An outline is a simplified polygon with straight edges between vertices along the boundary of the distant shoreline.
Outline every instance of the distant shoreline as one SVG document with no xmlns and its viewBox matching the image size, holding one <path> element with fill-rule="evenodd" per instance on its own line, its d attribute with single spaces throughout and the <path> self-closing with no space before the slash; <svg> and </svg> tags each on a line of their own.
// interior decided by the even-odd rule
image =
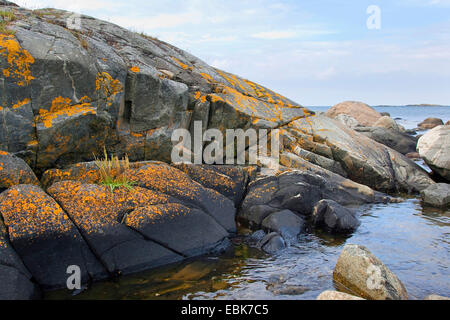
<svg viewBox="0 0 450 320">
<path fill-rule="evenodd" d="M 385 107 L 450 107 L 450 105 L 446 105 L 430 104 L 410 104 L 406 105 L 371 105 L 372 108 Z M 303 107 L 310 108 L 315 108 L 320 107 L 318 108 L 323 108 L 327 107 L 330 108 L 333 106 L 325 106 L 321 105 L 323 106 L 305 106 Z"/>
</svg>

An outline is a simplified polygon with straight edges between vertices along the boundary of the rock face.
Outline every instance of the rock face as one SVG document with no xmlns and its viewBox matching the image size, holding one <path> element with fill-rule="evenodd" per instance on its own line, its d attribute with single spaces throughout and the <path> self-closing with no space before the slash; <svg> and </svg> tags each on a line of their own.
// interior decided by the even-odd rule
<svg viewBox="0 0 450 320">
<path fill-rule="evenodd" d="M 443 121 L 441 119 L 437 118 L 427 118 L 422 122 L 418 124 L 418 127 L 423 130 L 433 129 L 434 128 L 441 125 L 444 125 Z"/>
<path fill-rule="evenodd" d="M 312 216 L 314 225 L 319 227 L 323 227 L 334 232 L 342 232 L 340 233 L 350 232 L 354 231 L 360 224 L 360 222 L 356 216 L 354 212 L 340 205 L 332 200 L 320 200 L 316 205 L 313 212 Z"/>
<path fill-rule="evenodd" d="M 342 114 L 353 117 L 357 121 L 359 125 L 364 126 L 372 126 L 383 116 L 372 108 L 366 104 L 361 102 L 350 101 L 346 101 L 338 104 L 334 106 L 325 113 L 325 115 L 331 118 L 335 118 Z"/>
<path fill-rule="evenodd" d="M 419 139 L 417 149 L 420 155 L 431 169 L 436 173 L 448 181 L 450 181 L 450 126 L 438 126 L 428 132 Z"/>
<path fill-rule="evenodd" d="M 335 291 L 328 290 L 321 293 L 317 298 L 317 300 L 365 300 L 363 299 L 346 293 Z"/>
<path fill-rule="evenodd" d="M 390 148 L 400 153 L 405 155 L 415 151 L 417 143 L 417 138 L 410 135 L 401 131 L 386 128 L 382 127 L 359 127 L 354 130 L 370 138 L 371 139 L 389 147 Z"/>
<path fill-rule="evenodd" d="M 422 198 L 425 204 L 436 207 L 446 208 L 450 208 L 450 184 L 442 183 L 439 183 L 432 185 L 421 192 Z"/>
<path fill-rule="evenodd" d="M 30 167 L 23 160 L 8 153 L 0 150 L 0 191 L 1 191 L 15 185 L 20 184 L 33 184 L 38 185 L 39 181 L 34 173 Z"/>
<path fill-rule="evenodd" d="M 337 283 L 356 295 L 367 299 L 376 300 L 408 300 L 408 295 L 404 286 L 396 276 L 377 258 L 366 248 L 358 245 L 348 244 L 344 248 L 340 255 L 333 273 L 333 278 Z"/>
</svg>

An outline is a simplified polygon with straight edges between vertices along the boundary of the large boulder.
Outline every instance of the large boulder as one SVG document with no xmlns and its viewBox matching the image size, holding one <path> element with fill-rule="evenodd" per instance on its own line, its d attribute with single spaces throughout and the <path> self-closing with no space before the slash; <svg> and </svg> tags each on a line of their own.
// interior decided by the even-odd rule
<svg viewBox="0 0 450 320">
<path fill-rule="evenodd" d="M 331 118 L 335 118 L 342 114 L 353 117 L 357 121 L 360 126 L 373 126 L 382 116 L 382 115 L 365 103 L 353 101 L 347 101 L 338 104 L 329 109 L 325 114 L 327 116 Z"/>
<path fill-rule="evenodd" d="M 410 135 L 401 131 L 387 128 L 374 126 L 375 127 L 361 127 L 355 128 L 356 131 L 398 152 L 405 155 L 412 152 L 416 151 L 417 140 L 418 139 Z"/>
<path fill-rule="evenodd" d="M 376 257 L 366 248 L 362 246 L 351 244 L 345 246 L 340 255 L 334 270 L 333 277 L 334 281 L 354 295 L 367 299 L 376 300 L 408 300 L 408 295 L 404 286 L 398 278 Z"/>
<path fill-rule="evenodd" d="M 387 129 L 401 132 L 405 132 L 405 128 L 401 126 L 393 119 L 389 116 L 383 116 L 377 120 L 373 125 L 375 127 L 379 127 Z"/>
<path fill-rule="evenodd" d="M 340 205 L 332 200 L 327 200 L 325 199 L 318 202 L 314 208 L 312 216 L 314 225 L 318 227 L 323 227 L 327 230 L 334 232 L 345 233 L 354 231 L 360 224 L 360 222 L 356 216 L 355 212 Z"/>
<path fill-rule="evenodd" d="M 7 152 L 0 150 L 0 191 L 8 188 L 15 185 L 22 184 L 31 184 L 38 185 L 39 182 L 36 176 L 32 170 L 25 161 Z"/>
<path fill-rule="evenodd" d="M 67 270 L 69 266 L 74 265 L 80 267 L 81 275 L 81 282 L 85 284 L 93 280 L 103 279 L 107 277 L 107 273 L 101 264 L 96 258 L 71 220 L 62 209 L 57 202 L 37 186 L 27 185 L 17 185 L 0 194 L 0 212 L 7 228 L 10 241 L 30 272 L 42 288 L 49 289 L 64 288 L 68 277 Z"/>
<path fill-rule="evenodd" d="M 421 192 L 422 198 L 425 204 L 436 207 L 446 208 L 450 208 L 450 184 L 444 183 L 439 183 L 432 185 Z"/>
<path fill-rule="evenodd" d="M 417 149 L 420 155 L 431 169 L 440 176 L 450 182 L 450 126 L 439 126 L 432 129 L 420 138 L 418 142 Z"/>
<path fill-rule="evenodd" d="M 322 115 L 316 115 L 313 120 L 303 119 L 298 119 L 290 123 L 285 132 L 296 138 L 296 143 L 310 151 L 317 145 L 326 145 L 331 151 L 331 159 L 339 163 L 350 179 L 380 191 L 395 191 L 418 192 L 433 183 L 427 172 L 412 161 L 394 150 L 350 129 L 346 128 L 334 120 Z M 305 143 L 305 136 L 310 139 L 309 143 Z M 311 141 L 315 142 L 310 148 Z"/>
<path fill-rule="evenodd" d="M 425 130 L 432 129 L 438 126 L 443 125 L 444 125 L 444 123 L 441 119 L 437 118 L 427 118 L 422 122 L 418 124 L 419 129 Z"/>
</svg>

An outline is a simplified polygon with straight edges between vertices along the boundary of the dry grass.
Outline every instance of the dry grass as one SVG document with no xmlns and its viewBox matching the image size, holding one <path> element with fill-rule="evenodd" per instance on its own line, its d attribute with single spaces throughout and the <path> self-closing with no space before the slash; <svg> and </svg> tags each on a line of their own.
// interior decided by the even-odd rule
<svg viewBox="0 0 450 320">
<path fill-rule="evenodd" d="M 9 24 L 10 23 L 16 20 L 16 17 L 14 13 L 10 11 L 0 11 L 0 19 L 1 17 L 0 26 L 0 34 L 3 34 L 12 35 L 16 33 L 12 30 L 9 30 L 7 27 Z"/>
<path fill-rule="evenodd" d="M 99 170 L 101 178 L 101 183 L 110 187 L 112 193 L 116 188 L 125 187 L 131 190 L 135 182 L 128 179 L 125 174 L 126 170 L 130 168 L 130 163 L 127 155 L 121 160 L 116 156 L 108 157 L 105 147 L 104 152 L 104 158 L 102 159 L 95 157 L 95 162 Z"/>
</svg>

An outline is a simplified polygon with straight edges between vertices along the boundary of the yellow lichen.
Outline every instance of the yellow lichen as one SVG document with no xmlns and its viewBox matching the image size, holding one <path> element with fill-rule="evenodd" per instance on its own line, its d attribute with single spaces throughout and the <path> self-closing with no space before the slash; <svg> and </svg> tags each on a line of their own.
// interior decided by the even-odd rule
<svg viewBox="0 0 450 320">
<path fill-rule="evenodd" d="M 112 104 L 112 102 L 117 94 L 123 91 L 123 87 L 121 83 L 118 79 L 113 79 L 111 75 L 106 72 L 102 72 L 97 74 L 96 85 L 96 91 L 102 93 L 103 93 L 106 98 L 107 102 L 107 106 L 113 105 Z"/>
<path fill-rule="evenodd" d="M 23 49 L 19 43 L 13 35 L 0 34 L 0 55 L 4 57 L 9 65 L 8 68 L 4 68 L 2 71 L 3 75 L 7 78 L 11 77 L 16 81 L 17 86 L 24 86 L 29 84 L 34 78 L 31 74 L 30 65 L 34 63 L 35 60 L 27 50 Z"/>
</svg>

